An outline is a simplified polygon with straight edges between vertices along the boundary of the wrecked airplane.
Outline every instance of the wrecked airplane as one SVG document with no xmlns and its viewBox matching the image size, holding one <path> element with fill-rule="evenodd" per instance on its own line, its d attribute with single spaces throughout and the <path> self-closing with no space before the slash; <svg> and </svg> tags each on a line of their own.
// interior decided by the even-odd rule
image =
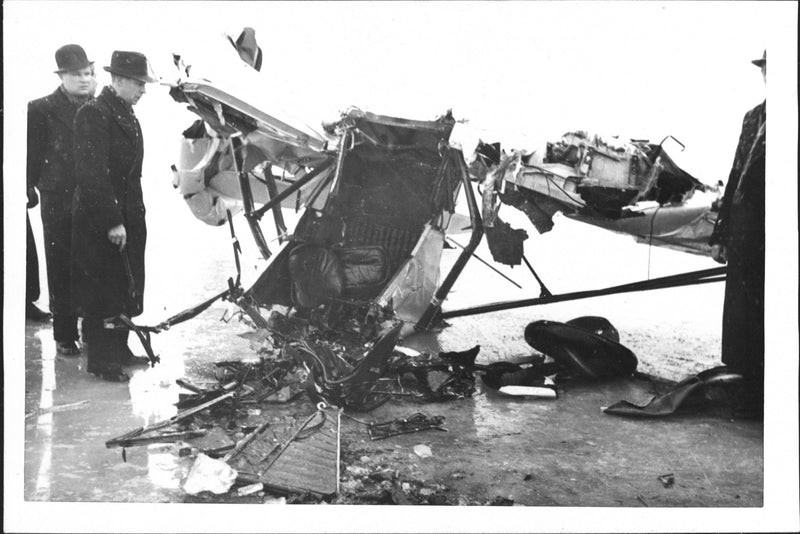
<svg viewBox="0 0 800 534">
<path fill-rule="evenodd" d="M 596 381 L 635 376 L 638 361 L 609 322 L 601 317 L 580 317 L 568 322 L 536 321 L 526 327 L 525 340 L 537 353 L 517 361 L 475 363 L 481 346 L 462 351 L 428 354 L 397 346 L 403 332 L 428 329 L 448 318 L 580 298 L 723 280 L 724 267 L 591 291 L 552 295 L 527 262 L 543 291 L 537 298 L 442 312 L 441 305 L 486 232 L 492 256 L 501 263 L 520 264 L 525 231 L 511 229 L 497 217 L 501 202 L 525 211 L 539 232 L 549 230 L 556 210 L 587 223 L 699 253 L 714 219 L 709 207 L 689 207 L 689 199 L 708 193 L 707 187 L 679 168 L 660 146 L 638 140 L 618 147 L 579 131 L 549 145 L 543 162 L 520 151 L 504 156 L 499 145 L 480 144 L 469 167 L 460 149 L 449 143 L 455 120 L 449 111 L 432 121 L 409 120 L 350 109 L 317 130 L 281 110 L 253 82 L 261 54 L 247 30 L 232 44 L 249 67 L 239 72 L 243 80 L 196 78 L 177 56 L 180 78 L 171 84 L 170 95 L 199 117 L 183 134 L 179 159 L 173 167 L 173 185 L 198 219 L 212 226 L 230 225 L 237 271 L 224 292 L 153 327 L 142 327 L 121 316 L 121 326 L 138 334 L 153 364 L 157 363 L 148 336 L 196 316 L 220 298 L 237 304 L 254 330 L 249 337 L 258 362 L 216 362 L 218 384 L 201 387 L 183 380 L 178 384 L 192 394 L 182 395 L 177 415 L 106 441 L 107 448 L 130 447 L 157 442 L 187 442 L 181 452 L 196 458 L 184 488 L 187 493 L 226 493 L 237 483 L 239 496 L 266 490 L 329 498 L 339 491 L 340 418 L 345 410 L 367 412 L 396 396 L 424 403 L 469 398 L 475 391 L 476 377 L 502 395 L 555 399 L 564 381 Z M 240 251 L 233 223 L 236 214 L 242 214 L 267 265 L 252 287 L 241 288 Z M 383 422 L 354 421 L 365 424 L 370 441 L 423 430 L 444 430 L 444 417 L 418 414 Z M 305 393 L 317 408 L 311 415 L 278 422 L 260 411 L 263 403 L 288 403 Z M 449 229 L 468 230 L 471 238 L 441 282 L 440 262 Z M 646 416 L 667 414 L 662 403 L 674 409 L 690 392 L 681 390 L 651 408 L 634 406 L 613 412 Z M 268 241 L 260 222 L 270 213 L 278 236 Z M 282 208 L 294 209 L 300 217 L 292 229 L 284 221 Z M 466 198 L 469 222 L 455 212 L 458 196 Z M 483 212 L 472 189 L 475 180 L 481 182 Z M 280 246 L 274 253 L 268 246 L 275 240 Z"/>
<path fill-rule="evenodd" d="M 172 87 L 173 98 L 187 104 L 203 120 L 185 131 L 179 163 L 174 168 L 174 184 L 199 219 L 211 225 L 232 224 L 233 214 L 242 210 L 264 259 L 272 257 L 259 222 L 271 210 L 282 246 L 255 284 L 237 299 L 260 327 L 266 324 L 256 308 L 279 304 L 322 313 L 331 319 L 357 315 L 373 323 L 393 316 L 407 322 L 428 324 L 482 236 L 482 226 L 462 152 L 447 143 L 455 121 L 449 112 L 433 121 L 417 121 L 377 115 L 352 108 L 318 134 L 307 128 L 293 127 L 207 82 L 188 79 Z M 439 263 L 448 227 L 454 217 L 456 198 L 463 188 L 471 215 L 471 240 L 443 282 L 439 285 Z M 294 230 L 287 231 L 280 208 L 287 205 L 304 210 Z"/>
<path fill-rule="evenodd" d="M 267 326 L 261 310 L 277 305 L 293 308 L 303 315 L 337 329 L 354 320 L 367 337 L 373 340 L 387 321 L 401 321 L 418 329 L 429 329 L 441 319 L 503 308 L 473 308 L 442 313 L 441 305 L 485 234 L 494 260 L 513 266 L 524 261 L 541 285 L 541 303 L 619 292 L 719 281 L 725 270 L 711 269 L 590 292 L 552 295 L 522 254 L 526 231 L 512 229 L 497 216 L 501 203 L 524 211 L 540 233 L 553 228 L 552 216 L 559 211 L 576 220 L 635 236 L 640 241 L 701 254 L 709 253 L 707 242 L 715 220 L 714 204 L 720 194 L 681 169 L 659 144 L 644 141 L 618 142 L 577 130 L 548 145 L 544 158 L 518 150 L 506 156 L 498 144 L 480 143 L 469 166 L 461 150 L 449 142 L 455 121 L 450 111 L 430 122 L 378 115 L 351 107 L 339 119 L 315 129 L 280 108 L 257 75 L 259 51 L 253 34 L 246 29 L 238 39 L 228 38 L 241 59 L 239 69 L 212 80 L 198 76 L 176 55 L 179 77 L 171 84 L 171 95 L 200 118 L 184 132 L 179 161 L 173 168 L 173 183 L 197 218 L 214 226 L 229 224 L 234 238 L 233 216 L 242 211 L 267 266 L 257 281 L 245 291 L 231 281 L 228 298 L 240 306 L 260 329 Z M 471 238 L 441 282 L 440 261 L 449 230 L 468 230 Z M 273 257 L 260 222 L 271 211 L 281 250 Z M 288 229 L 281 211 L 285 206 L 301 214 L 294 228 Z M 460 193 L 466 201 L 469 221 L 454 210 Z M 477 203 L 471 181 L 479 181 L 483 209 Z"/>
</svg>

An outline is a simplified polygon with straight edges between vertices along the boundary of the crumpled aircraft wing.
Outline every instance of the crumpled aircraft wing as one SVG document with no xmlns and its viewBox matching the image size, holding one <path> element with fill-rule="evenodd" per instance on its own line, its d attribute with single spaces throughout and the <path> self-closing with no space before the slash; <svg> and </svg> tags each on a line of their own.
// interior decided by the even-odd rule
<svg viewBox="0 0 800 534">
<path fill-rule="evenodd" d="M 242 95 L 234 94 L 212 82 L 196 80 L 187 80 L 172 87 L 171 93 L 176 100 L 188 102 L 190 110 L 200 116 L 213 129 L 221 135 L 234 137 L 241 136 L 264 153 L 265 158 L 277 165 L 298 165 L 307 166 L 328 159 L 327 149 L 332 137 L 309 126 L 287 114 Z"/>
</svg>

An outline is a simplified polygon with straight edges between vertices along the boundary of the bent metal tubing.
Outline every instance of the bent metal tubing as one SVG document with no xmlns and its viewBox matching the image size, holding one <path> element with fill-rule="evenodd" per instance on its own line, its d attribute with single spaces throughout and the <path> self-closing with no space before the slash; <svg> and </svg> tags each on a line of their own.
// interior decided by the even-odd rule
<svg viewBox="0 0 800 534">
<path fill-rule="evenodd" d="M 415 328 L 419 330 L 429 329 L 441 313 L 441 305 L 444 300 L 483 237 L 484 229 L 478 206 L 469 179 L 469 173 L 460 150 L 449 148 L 448 157 L 453 159 L 459 168 L 467 200 L 472 230 L 470 240 L 459 256 L 445 279 L 437 290 Z"/>
</svg>

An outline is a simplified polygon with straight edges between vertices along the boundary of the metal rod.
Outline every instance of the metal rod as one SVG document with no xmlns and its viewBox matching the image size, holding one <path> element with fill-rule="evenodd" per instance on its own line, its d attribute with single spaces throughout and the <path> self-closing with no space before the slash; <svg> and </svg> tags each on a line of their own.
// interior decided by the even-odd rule
<svg viewBox="0 0 800 534">
<path fill-rule="evenodd" d="M 523 253 L 522 258 L 524 262 L 539 284 L 541 289 L 540 293 L 540 297 L 549 297 L 553 295 L 548 289 L 535 271 L 532 266 L 529 262 Z"/>
<path fill-rule="evenodd" d="M 330 161 L 314 169 L 306 175 L 294 182 L 286 189 L 270 200 L 260 208 L 258 210 L 252 211 L 251 216 L 256 219 L 260 220 L 263 215 L 268 211 L 290 196 L 299 189 L 315 178 L 322 172 L 326 170 L 330 165 Z"/>
<path fill-rule="evenodd" d="M 129 447 L 145 445 L 155 443 L 166 443 L 176 441 L 181 441 L 187 439 L 192 439 L 206 435 L 207 431 L 201 429 L 199 430 L 193 430 L 174 432 L 152 436 L 136 437 L 124 440 L 120 440 L 116 445 L 123 447 Z"/>
<path fill-rule="evenodd" d="M 448 157 L 455 158 L 461 172 L 461 179 L 465 189 L 472 229 L 470 240 L 468 244 L 457 259 L 447 276 L 431 300 L 427 308 L 414 329 L 425 330 L 430 328 L 436 319 L 441 313 L 441 304 L 444 300 L 483 237 L 484 230 L 482 221 L 469 178 L 469 173 L 460 150 L 449 148 Z"/>
<path fill-rule="evenodd" d="M 270 425 L 270 421 L 265 421 L 258 426 L 255 430 L 246 436 L 236 444 L 234 448 L 223 457 L 222 461 L 228 462 L 240 453 L 259 435 Z"/>
<path fill-rule="evenodd" d="M 482 263 L 496 273 L 511 283 L 518 288 L 521 289 L 522 287 L 517 283 L 494 267 L 475 253 L 472 253 L 472 257 L 473 257 Z M 463 250 L 465 250 L 465 247 L 456 241 L 449 237 L 446 237 L 447 241 L 448 241 L 456 245 Z"/>
<path fill-rule="evenodd" d="M 259 471 L 258 475 L 261 476 L 273 465 L 288 447 L 295 440 L 302 430 L 306 428 L 311 421 L 318 415 L 321 414 L 325 416 L 321 410 L 317 410 L 307 418 L 294 434 L 288 439 L 284 443 L 280 444 L 276 455 L 270 460 L 266 466 Z M 268 457 L 276 449 L 273 447 L 266 457 Z"/>
<path fill-rule="evenodd" d="M 278 236 L 279 243 L 284 242 L 282 237 L 287 231 L 282 212 L 280 208 L 273 210 L 273 216 L 276 229 Z M 266 185 L 270 200 L 278 196 L 278 190 L 275 178 L 270 169 L 269 173 L 265 171 Z"/>
<path fill-rule="evenodd" d="M 330 198 L 335 198 L 338 194 L 338 190 L 340 186 L 342 173 L 344 164 L 344 158 L 348 148 L 348 143 L 351 136 L 353 135 L 349 128 L 344 131 L 344 132 L 340 140 L 339 152 L 337 158 L 333 181 L 330 191 Z"/>
<path fill-rule="evenodd" d="M 241 265 L 240 260 L 241 246 L 235 233 L 234 225 L 233 224 L 232 215 L 230 210 L 226 210 L 228 220 L 235 263 L 237 275 L 236 281 L 236 285 L 238 285 L 240 281 L 241 277 Z"/>
<path fill-rule="evenodd" d="M 241 163 L 237 158 L 236 149 L 241 146 L 241 140 L 232 137 L 231 141 L 233 166 L 238 178 L 242 200 L 244 206 L 245 216 L 257 246 L 264 259 L 268 259 L 271 255 L 264 236 L 257 219 L 254 215 L 254 202 L 249 180 L 243 171 Z"/>
<path fill-rule="evenodd" d="M 441 315 L 442 319 L 475 315 L 492 312 L 580 299 L 631 292 L 670 288 L 688 285 L 710 283 L 724 281 L 726 268 L 722 267 L 675 275 L 600 289 L 575 292 L 558 295 L 513 301 L 501 302 L 444 312 Z"/>
</svg>

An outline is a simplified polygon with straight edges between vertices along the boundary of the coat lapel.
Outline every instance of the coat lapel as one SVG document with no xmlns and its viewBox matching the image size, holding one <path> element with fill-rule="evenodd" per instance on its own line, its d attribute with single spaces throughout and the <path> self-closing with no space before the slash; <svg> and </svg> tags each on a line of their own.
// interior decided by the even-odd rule
<svg viewBox="0 0 800 534">
<path fill-rule="evenodd" d="M 59 86 L 51 96 L 54 104 L 53 108 L 55 116 L 68 127 L 71 132 L 73 129 L 73 125 L 76 109 L 74 105 L 70 103 L 67 97 Z"/>
<path fill-rule="evenodd" d="M 105 87 L 102 92 L 101 96 L 109 106 L 112 112 L 111 116 L 119 125 L 134 146 L 138 148 L 141 143 L 141 134 L 138 123 L 133 113 L 126 105 L 109 87 Z"/>
</svg>

